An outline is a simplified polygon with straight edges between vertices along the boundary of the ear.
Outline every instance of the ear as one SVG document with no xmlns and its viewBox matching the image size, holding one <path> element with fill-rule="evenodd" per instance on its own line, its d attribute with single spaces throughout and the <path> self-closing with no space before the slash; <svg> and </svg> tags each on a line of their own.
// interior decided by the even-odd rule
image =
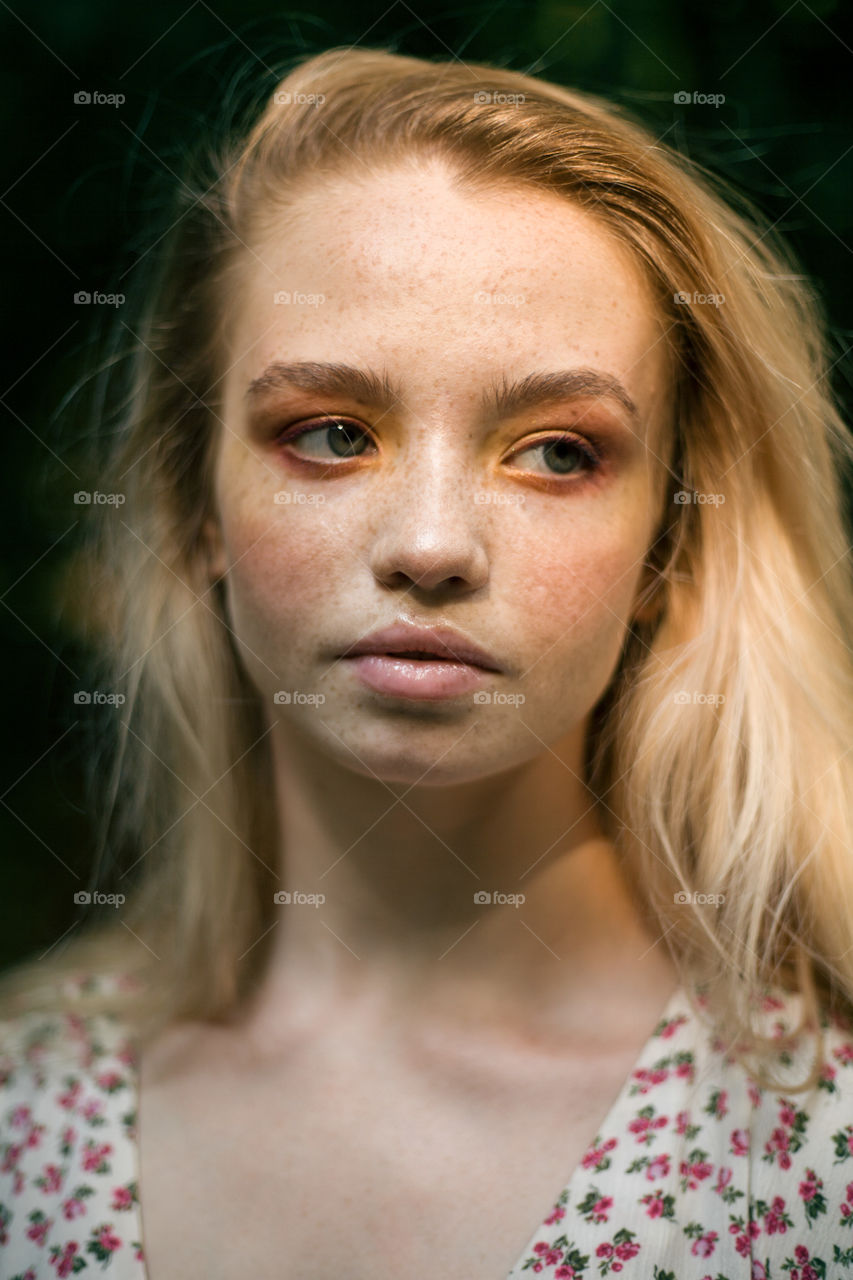
<svg viewBox="0 0 853 1280">
<path fill-rule="evenodd" d="M 224 545 L 220 526 L 216 520 L 209 518 L 203 523 L 202 534 L 206 557 L 208 574 L 211 584 L 220 578 L 224 577 L 227 569 Z"/>
</svg>

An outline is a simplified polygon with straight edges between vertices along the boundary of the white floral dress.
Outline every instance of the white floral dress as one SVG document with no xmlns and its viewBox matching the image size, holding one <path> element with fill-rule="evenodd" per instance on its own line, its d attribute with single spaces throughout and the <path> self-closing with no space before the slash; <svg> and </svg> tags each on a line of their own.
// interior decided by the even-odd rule
<svg viewBox="0 0 853 1280">
<path fill-rule="evenodd" d="M 853 1029 L 824 1015 L 825 1049 L 821 1080 L 808 1094 L 762 1090 L 728 1057 L 679 987 L 671 997 L 581 1162 L 548 1206 L 506 1279 L 571 1280 L 625 1273 L 624 1280 L 853 1280 Z M 138 1103 L 135 1055 L 119 1020 L 102 1015 L 85 1018 L 31 1013 L 0 1024 L 0 1280 L 88 1275 L 120 1280 L 158 1280 L 146 1270 L 135 1121 Z M 779 1032 L 794 1029 L 802 998 L 772 987 L 762 1006 L 766 1029 Z M 791 1053 L 776 1056 L 790 1083 L 800 1080 L 813 1043 L 806 1036 Z"/>
</svg>

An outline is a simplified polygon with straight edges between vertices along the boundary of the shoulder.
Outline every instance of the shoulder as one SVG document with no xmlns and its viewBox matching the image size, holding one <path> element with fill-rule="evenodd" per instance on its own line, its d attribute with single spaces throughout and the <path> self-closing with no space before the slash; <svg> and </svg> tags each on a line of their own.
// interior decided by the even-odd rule
<svg viewBox="0 0 853 1280">
<path fill-rule="evenodd" d="M 137 1203 L 137 1159 L 135 1147 L 136 1093 L 134 1053 L 124 1026 L 114 1015 L 31 1011 L 0 1021 L 0 1243 L 13 1274 L 26 1274 L 28 1266 L 53 1265 L 73 1269 L 88 1256 L 106 1265 L 118 1248 L 130 1257 L 139 1233 L 131 1227 L 127 1240 L 119 1223 Z"/>
</svg>

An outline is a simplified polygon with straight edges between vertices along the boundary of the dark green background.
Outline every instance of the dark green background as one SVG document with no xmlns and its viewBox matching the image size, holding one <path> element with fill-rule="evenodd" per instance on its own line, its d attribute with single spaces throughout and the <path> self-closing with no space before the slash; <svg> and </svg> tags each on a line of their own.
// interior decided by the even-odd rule
<svg viewBox="0 0 853 1280">
<path fill-rule="evenodd" d="M 82 755 L 96 710 L 73 706 L 73 690 L 85 686 L 85 655 L 70 628 L 57 591 L 81 513 L 72 503 L 80 435 L 86 428 L 87 377 L 95 364 L 110 357 L 109 308 L 74 306 L 75 291 L 128 292 L 129 270 L 161 234 L 172 176 L 184 149 L 234 99 L 272 86 L 275 69 L 287 58 L 339 44 L 385 46 L 410 54 L 490 61 L 613 97 L 636 109 L 666 142 L 723 173 L 756 202 L 787 237 L 824 298 L 834 343 L 832 383 L 849 412 L 851 365 L 846 354 L 850 335 L 853 38 L 840 1 L 724 0 L 711 6 L 651 0 L 647 3 L 494 2 L 432 6 L 320 0 L 310 14 L 249 0 L 190 3 L 31 3 L 0 6 L 4 87 L 2 232 L 6 274 L 2 386 L 5 499 L 0 508 L 5 537 L 0 595 L 5 684 L 0 932 L 0 966 L 49 949 L 82 919 L 71 894 L 87 885 L 94 829 L 83 785 Z M 726 94 L 723 107 L 673 105 L 677 90 Z M 78 89 L 127 95 L 122 107 L 74 105 Z"/>
</svg>

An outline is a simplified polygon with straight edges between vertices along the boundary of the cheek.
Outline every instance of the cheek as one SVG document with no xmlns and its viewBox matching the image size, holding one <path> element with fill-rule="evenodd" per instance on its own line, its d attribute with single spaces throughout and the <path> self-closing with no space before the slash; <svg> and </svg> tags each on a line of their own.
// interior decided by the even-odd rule
<svg viewBox="0 0 853 1280">
<path fill-rule="evenodd" d="M 299 644 L 300 631 L 308 635 L 316 631 L 317 612 L 339 595 L 341 578 L 352 577 L 358 561 L 347 549 L 348 542 L 333 525 L 322 503 L 276 505 L 270 495 L 269 508 L 250 500 L 234 502 L 222 521 L 229 571 L 227 576 L 229 609 L 235 633 L 253 647 L 259 646 L 269 654 L 281 649 L 283 639 L 289 647 Z"/>
<path fill-rule="evenodd" d="M 597 524 L 594 533 L 574 526 L 564 537 L 544 543 L 541 537 L 522 539 L 515 543 L 517 555 L 512 590 L 518 617 L 527 619 L 527 639 L 538 652 L 549 651 L 544 660 L 550 665 L 581 649 L 594 664 L 608 666 L 618 656 L 637 590 L 645 549 L 638 546 L 636 532 L 612 523 L 605 528 Z"/>
</svg>

